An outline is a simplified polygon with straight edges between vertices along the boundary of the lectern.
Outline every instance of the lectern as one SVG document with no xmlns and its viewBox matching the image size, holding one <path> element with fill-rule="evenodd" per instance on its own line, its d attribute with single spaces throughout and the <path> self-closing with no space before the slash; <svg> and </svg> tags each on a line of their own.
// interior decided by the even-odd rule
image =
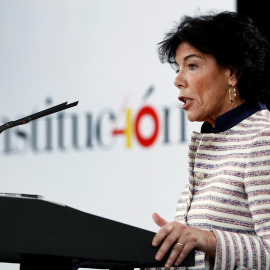
<svg viewBox="0 0 270 270">
<path fill-rule="evenodd" d="M 84 212 L 73 208 L 44 200 L 31 198 L 16 198 L 0 196 L 0 262 L 19 263 L 21 270 L 58 270 L 62 269 L 69 270 L 75 270 L 81 268 L 114 269 L 129 269 L 145 267 L 161 267 L 165 265 L 166 258 L 161 262 L 155 261 L 154 257 L 158 248 L 152 247 L 151 242 L 155 233 Z M 192 251 L 182 264 L 184 266 L 190 266 L 195 264 L 195 251 Z"/>
</svg>

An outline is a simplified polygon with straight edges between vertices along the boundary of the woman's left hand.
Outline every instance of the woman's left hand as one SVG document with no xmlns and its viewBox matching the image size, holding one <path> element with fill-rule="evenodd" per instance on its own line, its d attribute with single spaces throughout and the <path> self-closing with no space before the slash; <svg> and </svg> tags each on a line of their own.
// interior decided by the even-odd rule
<svg viewBox="0 0 270 270">
<path fill-rule="evenodd" d="M 194 247 L 197 250 L 206 252 L 210 257 L 215 257 L 216 245 L 216 238 L 213 232 L 209 231 L 206 231 L 185 225 L 175 221 L 169 223 L 155 212 L 152 217 L 155 222 L 161 229 L 157 233 L 153 239 L 152 244 L 153 246 L 157 246 L 163 241 L 155 257 L 156 260 L 160 261 L 172 246 L 173 246 L 172 250 L 165 265 L 165 268 L 170 268 L 172 265 L 179 266 L 184 259 L 190 252 Z"/>
</svg>

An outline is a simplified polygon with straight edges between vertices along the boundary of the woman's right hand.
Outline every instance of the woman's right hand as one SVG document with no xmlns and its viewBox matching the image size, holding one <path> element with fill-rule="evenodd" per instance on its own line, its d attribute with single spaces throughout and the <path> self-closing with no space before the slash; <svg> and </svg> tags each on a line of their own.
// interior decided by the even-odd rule
<svg viewBox="0 0 270 270">
<path fill-rule="evenodd" d="M 206 252 L 211 257 L 215 257 L 216 245 L 216 238 L 213 232 L 209 231 L 206 231 L 185 225 L 178 222 L 177 221 L 169 222 L 164 219 L 156 213 L 151 216 L 155 222 L 161 229 L 157 233 L 153 239 L 152 244 L 155 247 L 161 244 L 161 245 L 155 257 L 156 260 L 158 261 L 162 260 L 165 255 L 172 246 L 173 246 L 172 250 L 165 265 L 165 268 L 169 268 L 174 265 L 179 266 L 191 250 L 195 249 Z"/>
</svg>

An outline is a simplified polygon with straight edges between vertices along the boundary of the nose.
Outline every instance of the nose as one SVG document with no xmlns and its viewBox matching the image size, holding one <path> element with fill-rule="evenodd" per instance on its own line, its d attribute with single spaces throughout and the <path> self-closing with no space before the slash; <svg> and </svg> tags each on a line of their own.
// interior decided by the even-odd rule
<svg viewBox="0 0 270 270">
<path fill-rule="evenodd" d="M 175 76 L 174 84 L 176 87 L 180 89 L 184 87 L 185 86 L 185 82 L 183 74 L 182 75 L 181 71 L 178 71 L 176 78 Z"/>
</svg>

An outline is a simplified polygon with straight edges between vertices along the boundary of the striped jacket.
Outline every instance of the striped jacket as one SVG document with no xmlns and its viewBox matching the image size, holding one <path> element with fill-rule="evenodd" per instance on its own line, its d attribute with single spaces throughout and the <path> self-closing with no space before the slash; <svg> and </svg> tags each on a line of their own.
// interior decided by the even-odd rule
<svg viewBox="0 0 270 270">
<path fill-rule="evenodd" d="M 217 239 L 216 259 L 211 263 L 202 252 L 196 252 L 196 266 L 187 269 L 257 269 L 270 269 L 270 114 L 268 109 L 257 111 L 227 130 L 216 133 L 201 133 L 193 132 L 189 148 L 189 181 L 178 201 L 175 218 L 179 222 L 205 230 L 213 231 Z"/>
</svg>

